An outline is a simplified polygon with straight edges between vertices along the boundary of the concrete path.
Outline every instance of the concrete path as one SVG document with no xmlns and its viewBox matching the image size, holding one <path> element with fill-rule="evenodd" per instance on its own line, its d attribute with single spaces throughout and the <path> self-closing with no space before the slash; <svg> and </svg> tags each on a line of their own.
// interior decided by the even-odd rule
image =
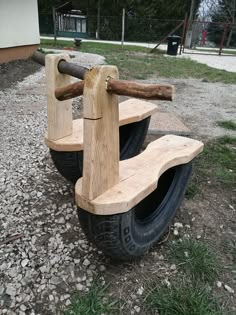
<svg viewBox="0 0 236 315">
<path fill-rule="evenodd" d="M 236 72 L 236 54 L 235 56 L 221 55 L 223 56 L 216 55 L 212 55 L 190 54 L 183 54 L 177 57 L 183 58 L 187 58 L 198 62 L 204 64 L 208 65 L 210 67 L 218 69 L 225 70 L 231 72 Z"/>
</svg>

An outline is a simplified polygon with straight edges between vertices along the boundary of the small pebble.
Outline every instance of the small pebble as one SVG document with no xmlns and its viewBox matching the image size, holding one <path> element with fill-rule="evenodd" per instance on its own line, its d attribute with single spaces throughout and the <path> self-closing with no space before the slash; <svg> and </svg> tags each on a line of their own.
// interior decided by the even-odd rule
<svg viewBox="0 0 236 315">
<path fill-rule="evenodd" d="M 234 289 L 233 289 L 229 286 L 225 284 L 224 287 L 229 293 L 233 294 L 234 293 Z"/>
<path fill-rule="evenodd" d="M 139 306 L 134 306 L 134 309 L 136 313 L 140 313 L 140 309 L 141 310 Z"/>
<path fill-rule="evenodd" d="M 90 265 L 90 261 L 86 258 L 83 262 L 84 267 L 85 266 L 89 266 Z"/>
</svg>

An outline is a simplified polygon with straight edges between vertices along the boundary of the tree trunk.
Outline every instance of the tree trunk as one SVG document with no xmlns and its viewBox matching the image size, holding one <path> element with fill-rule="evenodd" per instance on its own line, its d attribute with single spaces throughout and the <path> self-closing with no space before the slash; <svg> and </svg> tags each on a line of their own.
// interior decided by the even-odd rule
<svg viewBox="0 0 236 315">
<path fill-rule="evenodd" d="M 231 27 L 228 37 L 226 45 L 227 48 L 229 48 L 232 36 L 233 32 L 233 27 Z"/>
</svg>

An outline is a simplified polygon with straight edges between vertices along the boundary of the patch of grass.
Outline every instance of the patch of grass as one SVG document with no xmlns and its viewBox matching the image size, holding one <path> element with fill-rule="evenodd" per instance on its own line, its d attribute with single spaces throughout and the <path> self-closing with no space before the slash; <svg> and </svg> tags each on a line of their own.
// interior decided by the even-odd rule
<svg viewBox="0 0 236 315">
<path fill-rule="evenodd" d="M 194 182 L 190 182 L 188 186 L 186 191 L 185 196 L 188 200 L 192 199 L 199 193 L 200 189 L 199 190 L 199 185 L 195 184 Z"/>
<path fill-rule="evenodd" d="M 156 311 L 158 311 L 160 315 L 223 315 L 223 310 L 221 306 L 217 302 L 216 298 L 212 297 L 209 289 L 199 284 L 195 284 L 194 286 L 190 283 L 184 280 L 180 280 L 172 284 L 169 288 L 165 286 L 156 287 L 152 288 L 146 298 L 146 303 L 148 311 L 147 314 L 156 314 Z"/>
<path fill-rule="evenodd" d="M 236 241 L 234 240 L 228 240 L 225 245 L 226 245 L 226 251 L 230 254 L 232 255 L 233 260 L 235 263 L 236 265 Z"/>
<path fill-rule="evenodd" d="M 232 258 L 232 263 L 230 265 L 226 266 L 225 265 L 226 269 L 229 269 L 232 274 L 232 276 L 235 280 L 236 278 L 236 240 L 226 240 L 224 244 L 224 250 L 226 254 L 230 254 L 230 255 Z"/>
<path fill-rule="evenodd" d="M 129 51 L 134 52 L 145 52 L 147 53 L 151 50 L 149 48 L 133 45 L 126 45 L 122 47 L 121 45 L 105 43 L 93 42 L 84 42 L 82 41 L 80 49 L 80 51 L 85 52 L 91 52 L 97 51 L 97 53 L 106 52 L 104 53 L 115 52 Z M 75 48 L 74 44 L 74 40 L 58 40 L 57 39 L 56 44 L 53 39 L 41 39 L 40 43 L 41 47 L 68 47 L 73 47 Z"/>
<path fill-rule="evenodd" d="M 216 139 L 209 142 L 205 145 L 203 153 L 196 159 L 195 164 L 197 168 L 198 176 L 202 178 L 209 178 L 219 184 L 222 184 L 228 187 L 232 188 L 236 186 L 236 137 L 225 136 Z"/>
<path fill-rule="evenodd" d="M 117 310 L 117 306 L 116 308 L 117 301 L 115 300 L 111 300 L 111 298 L 107 298 L 105 295 L 107 289 L 106 285 L 105 287 L 100 285 L 96 282 L 91 286 L 91 287 L 87 293 L 81 294 L 76 294 L 73 298 L 72 303 L 69 307 L 65 312 L 64 315 L 91 315 L 114 314 L 114 311 Z"/>
<path fill-rule="evenodd" d="M 219 121 L 218 120 L 217 125 L 228 130 L 236 130 L 236 122 L 235 122 L 231 120 L 227 121 Z"/>
<path fill-rule="evenodd" d="M 180 267 L 189 277 L 195 281 L 200 281 L 207 282 L 211 284 L 215 281 L 219 273 L 219 266 L 215 255 L 210 248 L 201 242 L 187 239 L 182 241 L 173 242 L 170 244 L 169 253 L 170 260 Z"/>
<path fill-rule="evenodd" d="M 211 68 L 203 64 L 198 63 L 189 59 L 174 57 L 165 57 L 161 51 L 154 54 L 150 54 L 150 49 L 143 47 L 129 45 L 125 45 L 123 48 L 119 45 L 111 44 L 88 42 L 82 42 L 80 51 L 99 54 L 105 56 L 108 64 L 114 65 L 118 66 L 121 78 L 126 79 L 146 79 L 152 76 L 160 77 L 161 76 L 169 78 L 171 77 L 180 78 L 192 78 L 205 79 L 210 82 L 217 82 L 232 83 L 236 84 L 236 73 L 219 70 Z M 73 46 L 73 42 L 69 41 L 57 41 L 56 46 L 53 40 L 43 39 L 41 41 L 41 47 L 51 47 L 60 48 Z"/>
</svg>

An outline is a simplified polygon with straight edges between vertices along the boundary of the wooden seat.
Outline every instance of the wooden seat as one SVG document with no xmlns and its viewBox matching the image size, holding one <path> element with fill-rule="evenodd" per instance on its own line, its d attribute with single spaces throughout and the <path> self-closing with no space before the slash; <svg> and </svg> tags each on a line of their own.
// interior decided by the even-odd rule
<svg viewBox="0 0 236 315">
<path fill-rule="evenodd" d="M 156 189 L 159 177 L 168 169 L 174 166 L 187 163 L 191 161 L 195 157 L 203 150 L 203 143 L 199 141 L 184 137 L 171 135 L 167 135 L 149 144 L 146 150 L 136 157 L 120 162 L 119 167 L 119 183 L 115 185 L 93 200 L 89 200 L 82 196 L 82 178 L 77 181 L 75 189 L 77 205 L 82 208 L 92 213 L 99 215 L 108 215 L 120 213 L 128 211 Z"/>
<path fill-rule="evenodd" d="M 119 124 L 120 126 L 140 121 L 148 117 L 154 113 L 158 108 L 155 104 L 141 100 L 137 99 L 130 99 L 120 103 L 119 106 Z M 73 121 L 73 127 L 72 134 L 57 140 L 50 140 L 46 131 L 45 135 L 45 142 L 48 147 L 54 150 L 59 151 L 79 151 L 83 150 L 83 119 L 77 119 Z"/>
</svg>

